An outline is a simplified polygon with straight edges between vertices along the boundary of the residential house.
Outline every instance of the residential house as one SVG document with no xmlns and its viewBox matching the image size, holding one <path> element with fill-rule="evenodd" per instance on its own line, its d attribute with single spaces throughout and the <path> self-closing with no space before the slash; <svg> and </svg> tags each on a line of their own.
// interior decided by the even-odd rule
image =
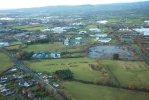
<svg viewBox="0 0 149 100">
<path fill-rule="evenodd" d="M 63 43 L 65 45 L 69 45 L 69 38 L 66 38 Z"/>
<path fill-rule="evenodd" d="M 53 83 L 53 86 L 56 88 L 60 86 L 59 84 L 55 83 Z"/>
<path fill-rule="evenodd" d="M 86 31 L 80 31 L 79 34 L 86 34 L 88 32 Z"/>
</svg>

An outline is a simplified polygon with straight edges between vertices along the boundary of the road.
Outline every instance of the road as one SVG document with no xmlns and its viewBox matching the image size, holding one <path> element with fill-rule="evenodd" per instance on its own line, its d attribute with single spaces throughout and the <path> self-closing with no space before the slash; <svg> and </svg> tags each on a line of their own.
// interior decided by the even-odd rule
<svg viewBox="0 0 149 100">
<path fill-rule="evenodd" d="M 45 82 L 38 76 L 34 73 L 26 66 L 21 62 L 18 60 L 11 54 L 5 50 L 1 48 L 0 49 L 0 50 L 9 56 L 15 63 L 15 64 L 19 66 L 23 69 L 34 78 L 35 81 L 40 82 L 43 84 L 45 85 L 43 86 L 49 86 L 53 88 L 54 89 L 53 87 Z"/>
</svg>

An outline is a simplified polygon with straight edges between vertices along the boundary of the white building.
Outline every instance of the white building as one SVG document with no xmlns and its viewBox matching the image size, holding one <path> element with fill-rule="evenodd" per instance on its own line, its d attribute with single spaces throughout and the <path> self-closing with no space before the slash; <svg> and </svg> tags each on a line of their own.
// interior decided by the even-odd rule
<svg viewBox="0 0 149 100">
<path fill-rule="evenodd" d="M 67 31 L 65 30 L 61 27 L 54 27 L 56 28 L 52 29 L 54 32 L 55 33 L 64 33 L 62 32 Z"/>
<path fill-rule="evenodd" d="M 80 31 L 79 34 L 86 34 L 88 32 L 86 31 Z"/>
<path fill-rule="evenodd" d="M 0 42 L 0 47 L 10 46 L 9 45 L 9 43 L 7 42 Z"/>
<path fill-rule="evenodd" d="M 94 32 L 101 32 L 101 30 L 97 28 L 90 28 L 89 31 Z"/>
<path fill-rule="evenodd" d="M 99 20 L 101 21 L 97 21 L 97 23 L 101 24 L 105 24 L 109 21 L 105 20 Z"/>
<path fill-rule="evenodd" d="M 111 41 L 111 38 L 101 38 L 97 40 L 100 42 L 107 43 Z"/>
</svg>

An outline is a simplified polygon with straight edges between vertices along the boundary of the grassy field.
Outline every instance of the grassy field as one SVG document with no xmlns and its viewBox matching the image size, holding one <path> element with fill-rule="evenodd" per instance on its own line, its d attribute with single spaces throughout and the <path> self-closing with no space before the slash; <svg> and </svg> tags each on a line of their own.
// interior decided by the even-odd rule
<svg viewBox="0 0 149 100">
<path fill-rule="evenodd" d="M 90 68 L 88 64 L 94 64 L 96 63 L 94 59 L 84 58 L 71 58 L 67 59 L 52 59 L 32 61 L 25 61 L 25 64 L 33 70 L 38 71 L 42 71 L 55 72 L 56 70 L 67 69 L 69 68 L 74 74 L 74 78 L 79 79 L 90 81 L 93 81 L 95 78 L 100 77 L 100 72 L 96 71 L 94 71 Z M 83 62 L 88 62 L 86 63 L 81 63 Z"/>
<path fill-rule="evenodd" d="M 19 46 L 21 45 L 13 45 L 15 46 L 9 46 L 5 48 L 8 50 L 19 49 Z"/>
<path fill-rule="evenodd" d="M 37 53 L 40 52 L 58 52 L 69 51 L 70 52 L 82 50 L 83 47 L 85 47 L 85 45 L 81 45 L 69 46 L 64 45 L 62 42 L 56 42 L 49 44 L 50 43 L 46 44 L 38 44 L 30 45 L 26 48 L 22 50 L 26 51 L 31 52 L 33 51 Z"/>
<path fill-rule="evenodd" d="M 119 19 L 107 19 L 108 23 L 117 23 Z"/>
<path fill-rule="evenodd" d="M 109 43 L 116 43 L 118 41 L 114 39 L 115 40 L 112 39 Z"/>
<path fill-rule="evenodd" d="M 78 79 L 93 81 L 96 77 L 97 78 L 101 76 L 101 73 L 97 71 L 93 71 L 88 65 L 89 64 L 96 64 L 95 60 L 94 59 L 84 58 L 73 58 L 69 59 L 53 59 L 29 61 L 25 61 L 25 64 L 31 68 L 32 70 L 39 71 L 43 71 L 54 72 L 57 70 L 64 69 L 68 69 L 68 68 L 74 73 L 74 77 Z M 134 61 L 136 62 L 128 61 L 124 61 L 106 60 L 100 60 L 101 62 L 109 67 L 114 75 L 116 76 L 121 85 L 128 86 L 129 83 L 132 82 L 133 82 L 135 86 L 149 86 L 149 80 L 147 80 L 149 77 L 149 69 L 146 67 L 148 67 L 144 62 Z M 106 68 L 107 71 L 110 77 L 113 78 L 113 77 L 110 71 Z M 82 62 L 88 62 L 86 63 L 80 63 Z"/>
<path fill-rule="evenodd" d="M 21 42 L 14 42 L 9 45 L 19 45 L 23 43 Z"/>
<path fill-rule="evenodd" d="M 148 93 L 143 92 L 139 92 L 128 90 L 119 89 L 110 87 L 100 86 L 92 85 L 88 84 L 84 84 L 76 82 L 63 82 L 62 85 L 66 87 L 65 88 L 68 92 L 72 94 L 75 99 L 80 100 L 148 100 L 149 96 Z"/>
<path fill-rule="evenodd" d="M 23 26 L 14 26 L 13 28 L 25 30 L 32 31 L 39 30 L 47 28 L 51 28 L 50 27 L 42 25 L 36 26 L 25 25 Z"/>
<path fill-rule="evenodd" d="M 0 53 L 0 66 L 1 64 L 0 69 L 0 73 L 13 66 L 14 64 L 9 58 L 8 56 L 1 52 Z"/>
<path fill-rule="evenodd" d="M 63 43 L 59 42 L 53 42 L 55 43 L 47 44 L 38 44 L 30 45 L 26 48 L 22 50 L 27 51 L 32 52 L 30 51 L 39 52 L 49 52 L 47 51 L 54 52 L 59 51 L 59 52 L 64 48 L 67 46 L 63 45 Z"/>
<path fill-rule="evenodd" d="M 97 25 L 87 25 L 84 29 L 86 30 L 92 28 L 97 28 Z"/>
<path fill-rule="evenodd" d="M 148 67 L 144 62 L 134 61 L 135 62 L 129 61 L 118 61 L 106 60 L 102 60 L 102 63 L 106 64 L 108 67 L 109 65 L 109 67 L 113 73 L 117 78 L 121 85 L 128 86 L 129 83 L 132 82 L 133 82 L 135 86 L 149 86 L 149 80 L 147 80 L 149 77 L 149 69 L 146 67 Z M 108 71 L 107 69 L 108 73 L 110 73 L 109 69 Z"/>
</svg>

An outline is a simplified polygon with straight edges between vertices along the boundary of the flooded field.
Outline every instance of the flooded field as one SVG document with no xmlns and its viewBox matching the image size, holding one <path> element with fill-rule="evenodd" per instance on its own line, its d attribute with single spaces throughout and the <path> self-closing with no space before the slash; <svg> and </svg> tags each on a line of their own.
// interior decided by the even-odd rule
<svg viewBox="0 0 149 100">
<path fill-rule="evenodd" d="M 93 58 L 97 58 L 95 57 L 102 58 L 112 58 L 113 56 L 113 54 L 118 53 L 120 57 L 118 58 L 130 60 L 134 60 L 137 58 L 134 57 L 134 53 L 131 51 L 129 47 L 117 46 L 95 46 L 97 47 L 93 47 L 89 48 L 88 57 Z"/>
</svg>

